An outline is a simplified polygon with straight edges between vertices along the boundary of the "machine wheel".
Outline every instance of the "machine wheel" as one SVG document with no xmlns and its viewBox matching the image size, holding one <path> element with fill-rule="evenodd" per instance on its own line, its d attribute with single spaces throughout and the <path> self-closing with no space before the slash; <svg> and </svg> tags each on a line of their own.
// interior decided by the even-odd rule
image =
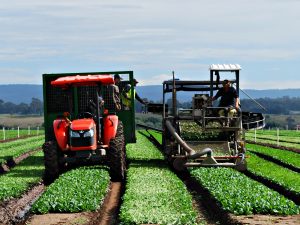
<svg viewBox="0 0 300 225">
<path fill-rule="evenodd" d="M 110 169 L 110 176 L 112 181 L 114 181 L 118 182 L 124 180 L 125 176 L 126 165 L 125 152 L 125 142 L 123 130 L 123 125 L 121 121 L 119 119 L 119 123 L 117 128 L 117 132 L 115 138 L 111 139 L 110 142 L 109 150 L 107 152 L 108 162 Z"/>
<path fill-rule="evenodd" d="M 43 144 L 44 160 L 45 166 L 44 181 L 46 185 L 51 184 L 59 175 L 61 167 L 60 159 L 58 151 L 58 146 L 56 141 L 49 141 Z"/>
</svg>

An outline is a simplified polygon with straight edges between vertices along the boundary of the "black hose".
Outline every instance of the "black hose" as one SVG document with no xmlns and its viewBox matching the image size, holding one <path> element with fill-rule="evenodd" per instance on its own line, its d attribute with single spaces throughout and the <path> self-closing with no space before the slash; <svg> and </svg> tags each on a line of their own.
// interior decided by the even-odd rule
<svg viewBox="0 0 300 225">
<path fill-rule="evenodd" d="M 186 144 L 186 142 L 181 139 L 181 138 L 175 130 L 170 121 L 167 120 L 166 122 L 166 126 L 171 134 L 176 140 L 181 147 L 189 154 L 188 158 L 191 159 L 195 159 L 203 155 L 208 154 L 212 155 L 212 149 L 208 148 L 203 149 L 201 152 L 197 152 Z"/>
</svg>

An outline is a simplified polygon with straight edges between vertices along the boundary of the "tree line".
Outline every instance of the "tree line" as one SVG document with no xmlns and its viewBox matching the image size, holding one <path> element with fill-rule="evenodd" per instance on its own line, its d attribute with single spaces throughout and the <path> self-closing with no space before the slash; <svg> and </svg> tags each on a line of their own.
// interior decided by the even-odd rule
<svg viewBox="0 0 300 225">
<path fill-rule="evenodd" d="M 32 98 L 31 103 L 27 104 L 28 103 L 23 103 L 17 104 L 10 102 L 6 102 L 0 99 L 0 114 L 22 114 L 20 115 L 35 114 L 42 115 L 43 113 L 43 102 L 40 100 L 36 98 Z"/>
<path fill-rule="evenodd" d="M 255 100 L 260 103 L 266 110 L 265 112 L 258 104 L 256 104 L 253 100 L 249 99 L 241 99 L 241 107 L 243 111 L 259 112 L 267 114 L 287 115 L 295 113 L 300 114 L 300 97 L 291 97 L 285 96 L 278 98 L 260 98 Z M 20 114 L 24 115 L 29 114 L 43 114 L 43 102 L 36 98 L 32 98 L 31 103 L 27 104 L 28 103 L 23 103 L 17 104 L 10 102 L 6 102 L 0 99 L 0 114 Z M 192 102 L 177 102 L 177 108 L 192 108 Z M 145 111 L 145 107 L 136 101 L 136 111 L 141 112 Z M 170 109 L 172 103 L 171 99 L 168 99 L 167 102 Z M 146 101 L 154 103 L 153 101 L 145 99 Z"/>
</svg>

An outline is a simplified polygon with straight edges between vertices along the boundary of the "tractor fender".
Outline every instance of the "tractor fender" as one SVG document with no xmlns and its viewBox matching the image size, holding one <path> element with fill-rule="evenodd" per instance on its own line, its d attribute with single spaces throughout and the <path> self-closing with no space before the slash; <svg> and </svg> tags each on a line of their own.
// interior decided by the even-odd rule
<svg viewBox="0 0 300 225">
<path fill-rule="evenodd" d="M 68 140 L 68 134 L 69 126 L 69 122 L 64 119 L 55 119 L 53 122 L 53 126 L 54 132 L 56 139 L 58 145 L 60 149 L 61 149 L 64 151 L 69 149 Z"/>
<path fill-rule="evenodd" d="M 107 115 L 103 120 L 104 128 L 103 133 L 103 141 L 104 145 L 109 145 L 110 140 L 116 136 L 118 124 L 118 116 L 114 115 Z"/>
</svg>

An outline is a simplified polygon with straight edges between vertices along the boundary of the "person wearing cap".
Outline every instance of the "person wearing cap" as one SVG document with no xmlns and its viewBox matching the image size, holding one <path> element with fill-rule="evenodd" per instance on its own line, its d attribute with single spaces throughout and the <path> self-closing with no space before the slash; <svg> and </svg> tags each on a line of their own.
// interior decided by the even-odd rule
<svg viewBox="0 0 300 225">
<path fill-rule="evenodd" d="M 233 115 L 237 113 L 237 110 L 239 110 L 239 104 L 240 102 L 239 97 L 235 88 L 231 86 L 231 82 L 228 80 L 226 79 L 222 82 L 223 86 L 223 87 L 219 89 L 217 93 L 212 99 L 212 102 L 220 97 L 221 97 L 219 105 L 219 107 L 229 107 L 230 109 L 228 113 L 228 117 L 233 117 Z M 219 114 L 221 115 L 219 116 L 224 116 L 224 110 L 220 110 Z"/>
<path fill-rule="evenodd" d="M 115 74 L 114 77 L 114 84 L 112 85 L 113 87 L 113 100 L 115 107 L 115 108 L 117 111 L 121 110 L 121 103 L 120 96 L 120 92 L 119 88 L 120 82 L 122 79 L 119 74 Z"/>
<path fill-rule="evenodd" d="M 131 106 L 131 85 L 129 84 L 128 83 L 122 92 L 121 97 L 122 102 L 124 106 L 124 108 L 128 110 Z M 145 105 L 149 104 L 143 100 L 137 93 L 134 87 L 134 99 L 135 99 L 141 103 L 141 104 Z M 135 78 L 133 81 L 134 85 L 135 88 L 138 82 Z"/>
<path fill-rule="evenodd" d="M 114 77 L 114 79 L 115 85 L 119 86 L 120 82 L 122 79 L 119 74 L 115 74 Z"/>
</svg>

